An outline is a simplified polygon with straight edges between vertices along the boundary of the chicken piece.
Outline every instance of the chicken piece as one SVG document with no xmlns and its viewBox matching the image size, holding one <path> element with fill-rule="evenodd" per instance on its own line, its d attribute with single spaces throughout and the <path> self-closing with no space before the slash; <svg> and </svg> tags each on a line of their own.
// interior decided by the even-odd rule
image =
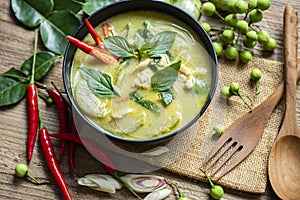
<svg viewBox="0 0 300 200">
<path fill-rule="evenodd" d="M 188 78 L 190 76 L 192 76 L 192 73 L 190 69 L 186 67 L 182 64 L 181 65 L 179 71 L 180 73 L 184 75 Z"/>
<path fill-rule="evenodd" d="M 152 60 L 151 58 L 148 58 L 142 61 L 135 67 L 134 72 L 138 71 L 142 71 L 143 70 L 149 66 L 151 64 Z"/>
<path fill-rule="evenodd" d="M 185 80 L 183 79 L 181 80 L 184 80 L 184 88 L 189 90 L 190 89 L 194 87 L 195 83 L 195 78 L 193 74 L 190 69 L 186 67 L 183 65 L 182 64 L 179 70 L 180 73 L 184 76 L 185 76 Z"/>
<path fill-rule="evenodd" d="M 145 69 L 137 73 L 137 76 L 138 78 L 134 80 L 134 82 L 132 86 L 133 87 L 148 89 L 151 88 L 151 78 L 154 73 L 150 68 L 145 68 Z"/>
<path fill-rule="evenodd" d="M 184 88 L 189 90 L 192 89 L 195 85 L 195 80 L 194 76 L 189 76 L 186 81 L 184 85 Z"/>
<path fill-rule="evenodd" d="M 170 63 L 169 56 L 165 54 L 161 54 L 160 57 L 161 57 L 159 61 L 159 66 L 161 66 L 163 68 L 169 65 Z"/>
</svg>

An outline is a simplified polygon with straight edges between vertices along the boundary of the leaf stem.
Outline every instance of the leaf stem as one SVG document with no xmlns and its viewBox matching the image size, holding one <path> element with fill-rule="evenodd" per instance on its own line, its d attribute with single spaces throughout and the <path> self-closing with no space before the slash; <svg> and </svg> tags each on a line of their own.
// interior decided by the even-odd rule
<svg viewBox="0 0 300 200">
<path fill-rule="evenodd" d="M 34 50 L 33 59 L 32 68 L 31 75 L 30 84 L 34 84 L 34 75 L 35 71 L 36 59 L 37 46 L 38 40 L 38 32 L 39 31 L 35 30 L 35 35 Z"/>
</svg>

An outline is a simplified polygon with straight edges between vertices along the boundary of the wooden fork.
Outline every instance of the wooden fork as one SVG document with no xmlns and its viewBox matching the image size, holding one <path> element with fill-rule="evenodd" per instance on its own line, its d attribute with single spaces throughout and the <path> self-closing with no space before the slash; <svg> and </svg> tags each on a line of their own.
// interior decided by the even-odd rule
<svg viewBox="0 0 300 200">
<path fill-rule="evenodd" d="M 217 141 L 213 148 L 209 153 L 204 161 L 202 165 L 202 169 L 206 171 L 210 170 L 211 171 L 210 175 L 212 176 L 214 180 L 218 180 L 229 172 L 249 155 L 255 147 L 261 138 L 265 128 L 272 113 L 274 109 L 281 99 L 284 93 L 284 83 L 282 82 L 270 96 L 262 103 L 255 108 L 250 112 L 246 114 L 236 121 L 229 127 L 226 130 Z M 300 69 L 299 71 L 300 62 L 298 62 L 298 81 L 300 76 Z M 219 172 L 217 177 L 216 174 L 217 172 Z M 222 169 L 224 166 L 224 170 Z"/>
</svg>

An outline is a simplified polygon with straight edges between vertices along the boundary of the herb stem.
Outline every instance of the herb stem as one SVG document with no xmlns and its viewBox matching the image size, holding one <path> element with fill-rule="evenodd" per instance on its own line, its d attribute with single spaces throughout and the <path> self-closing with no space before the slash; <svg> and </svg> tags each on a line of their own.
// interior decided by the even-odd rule
<svg viewBox="0 0 300 200">
<path fill-rule="evenodd" d="M 33 59 L 32 68 L 31 77 L 30 84 L 34 84 L 34 75 L 35 71 L 36 59 L 37 43 L 38 43 L 38 32 L 36 29 L 35 33 L 35 37 L 34 48 L 34 52 Z"/>
</svg>

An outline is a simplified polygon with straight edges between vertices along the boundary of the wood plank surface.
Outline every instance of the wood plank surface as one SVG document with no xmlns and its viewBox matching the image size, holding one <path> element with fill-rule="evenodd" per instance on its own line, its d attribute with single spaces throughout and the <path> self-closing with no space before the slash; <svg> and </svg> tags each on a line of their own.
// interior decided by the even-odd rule
<svg viewBox="0 0 300 200">
<path fill-rule="evenodd" d="M 40 146 L 38 142 L 34 152 L 34 158 L 30 164 L 30 172 L 39 178 L 45 178 L 50 179 L 51 184 L 38 186 L 19 178 L 14 175 L 14 168 L 17 163 L 26 162 L 27 119 L 27 114 L 26 101 L 25 100 L 12 106 L 0 108 L 0 199 L 61 199 L 58 188 L 51 176 L 43 157 Z M 0 0 L 0 74 L 13 67 L 19 68 L 24 61 L 33 54 L 34 31 L 26 28 L 15 19 L 10 7 L 10 0 Z M 125 189 L 120 190 L 114 195 L 99 192 L 83 187 L 79 187 L 76 182 L 76 178 L 91 173 L 105 173 L 105 171 L 100 163 L 93 158 L 83 147 L 77 147 L 76 168 L 75 173 L 71 173 L 68 167 L 66 155 L 59 159 L 62 170 L 66 175 L 66 180 L 74 199 L 105 199 L 110 200 L 115 199 L 119 200 L 130 199 L 134 199 L 132 195 Z M 264 19 L 260 24 L 262 28 L 268 30 L 277 41 L 278 46 L 272 54 L 264 52 L 258 48 L 255 52 L 255 56 L 278 61 L 283 61 L 283 13 L 285 5 L 290 2 L 295 5 L 300 12 L 300 1 L 288 0 L 271 0 L 271 8 L 265 12 Z M 160 170 L 152 173 L 163 176 L 177 183 L 184 193 L 189 199 L 202 200 L 210 199 L 208 184 L 177 175 L 163 170 Z M 271 186 L 268 184 L 266 193 L 261 195 L 250 194 L 243 192 L 230 190 L 225 188 L 225 192 L 224 200 L 244 200 L 248 199 L 273 200 L 278 199 L 272 190 Z M 50 132 L 59 132 L 58 114 L 55 105 L 47 106 L 41 101 L 41 105 L 42 113 L 45 119 L 45 123 Z M 58 60 L 55 64 L 53 68 L 43 82 L 49 86 L 53 80 L 59 88 L 63 88 L 61 69 L 62 65 L 62 60 Z M 297 87 L 297 115 L 300 120 L 300 86 Z M 175 192 L 166 199 L 177 199 Z M 58 150 L 59 145 L 59 141 L 54 141 L 55 150 Z M 39 45 L 39 50 L 42 50 L 42 45 Z M 298 56 L 300 59 L 300 52 L 298 49 Z"/>
</svg>

